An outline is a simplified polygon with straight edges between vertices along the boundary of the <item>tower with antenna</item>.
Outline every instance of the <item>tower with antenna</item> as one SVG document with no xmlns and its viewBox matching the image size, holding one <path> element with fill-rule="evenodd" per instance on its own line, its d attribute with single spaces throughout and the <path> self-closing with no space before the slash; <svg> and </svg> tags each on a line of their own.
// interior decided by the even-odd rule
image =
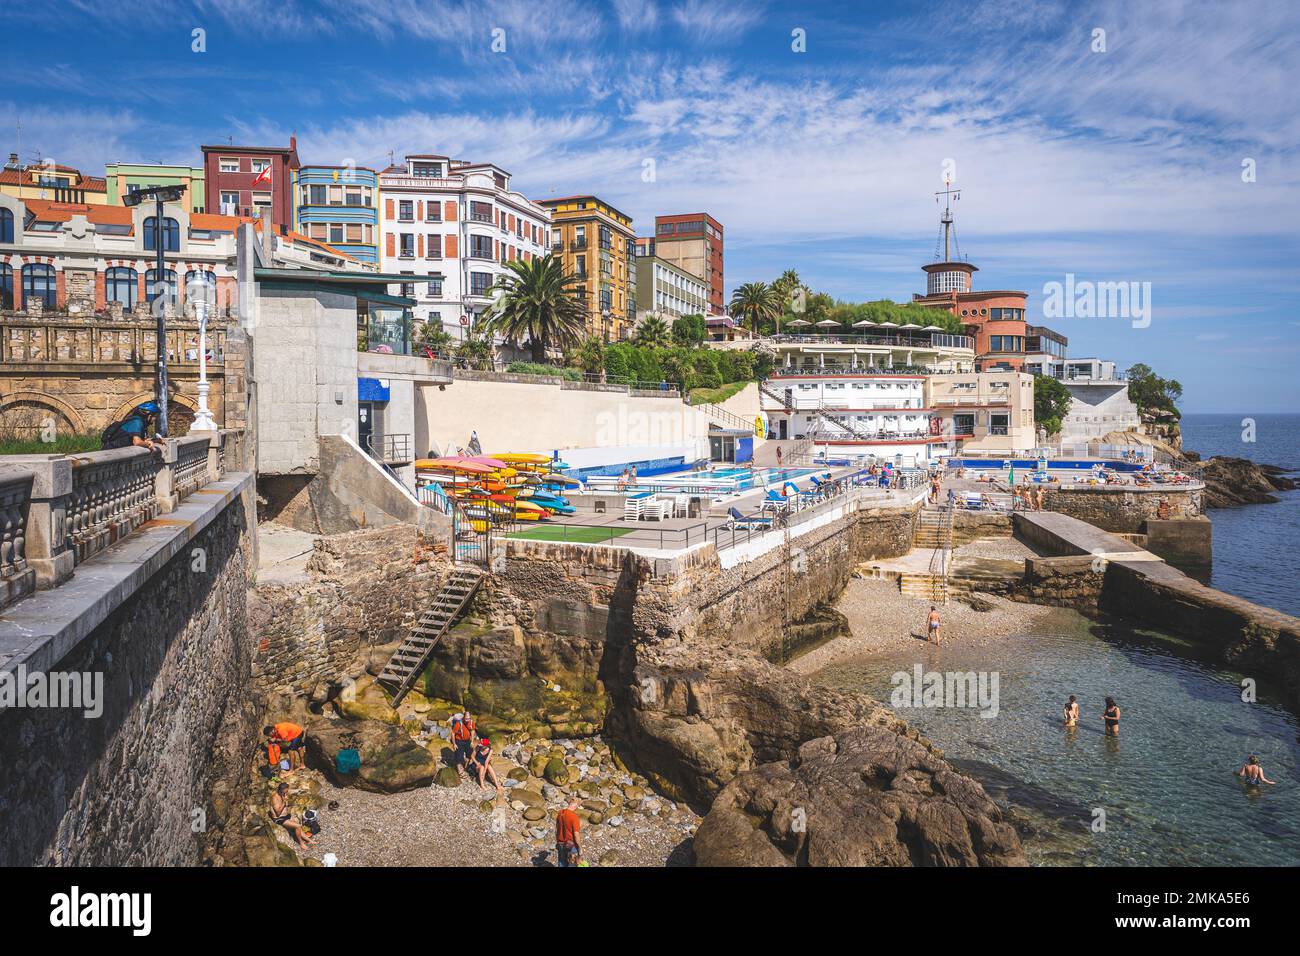
<svg viewBox="0 0 1300 956">
<path fill-rule="evenodd" d="M 936 243 L 935 260 L 922 267 L 927 274 L 927 295 L 944 295 L 955 292 L 960 293 L 971 291 L 973 273 L 979 269 L 962 258 L 957 241 L 953 205 L 960 200 L 961 190 L 953 186 L 950 179 L 945 178 L 945 189 L 935 193 L 936 204 L 943 197 L 943 210 L 940 220 L 940 233 Z"/>
</svg>

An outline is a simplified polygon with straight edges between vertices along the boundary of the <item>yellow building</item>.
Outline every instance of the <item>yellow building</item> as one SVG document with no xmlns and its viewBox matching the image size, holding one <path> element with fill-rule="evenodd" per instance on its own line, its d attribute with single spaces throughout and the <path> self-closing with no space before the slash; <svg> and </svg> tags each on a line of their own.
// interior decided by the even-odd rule
<svg viewBox="0 0 1300 956">
<path fill-rule="evenodd" d="M 566 272 L 581 277 L 572 287 L 587 309 L 587 333 L 613 342 L 629 337 L 636 320 L 635 236 L 631 218 L 594 196 L 574 196 L 540 200 L 538 204 L 550 210 L 552 217 L 550 251 L 561 256 Z"/>
<path fill-rule="evenodd" d="M 11 153 L 8 161 L 0 172 L 0 193 L 24 200 L 31 199 L 93 205 L 108 204 L 106 178 L 85 176 L 78 169 L 47 162 L 20 167 L 17 154 Z"/>
</svg>

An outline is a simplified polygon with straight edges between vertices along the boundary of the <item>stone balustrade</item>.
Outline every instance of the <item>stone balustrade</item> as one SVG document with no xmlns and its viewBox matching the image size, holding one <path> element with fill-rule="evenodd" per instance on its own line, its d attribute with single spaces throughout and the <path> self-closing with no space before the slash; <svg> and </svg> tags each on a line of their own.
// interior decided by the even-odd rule
<svg viewBox="0 0 1300 956">
<path fill-rule="evenodd" d="M 0 607 L 36 589 L 57 587 L 71 575 L 75 567 L 158 516 L 173 511 L 183 499 L 224 474 L 227 431 L 194 433 L 182 438 L 164 440 L 156 451 L 135 447 L 70 455 L 16 455 L 0 461 Z"/>
</svg>

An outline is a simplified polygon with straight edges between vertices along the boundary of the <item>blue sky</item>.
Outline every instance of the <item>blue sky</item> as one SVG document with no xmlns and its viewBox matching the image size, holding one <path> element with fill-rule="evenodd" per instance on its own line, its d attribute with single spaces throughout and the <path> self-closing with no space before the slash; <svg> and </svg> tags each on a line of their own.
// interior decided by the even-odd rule
<svg viewBox="0 0 1300 956">
<path fill-rule="evenodd" d="M 303 161 L 385 166 L 389 152 L 435 152 L 503 165 L 530 197 L 593 191 L 633 216 L 643 234 L 656 213 L 708 211 L 725 225 L 727 288 L 794 267 L 812 288 L 849 299 L 906 298 L 923 288 L 920 266 L 934 256 L 943 163 L 955 163 L 960 249 L 980 267 L 976 287 L 1027 290 L 1030 316 L 1041 321 L 1044 282 L 1082 279 L 1152 283 L 1153 316 L 1147 329 L 1118 318 L 1050 320 L 1070 341 L 1070 354 L 1147 362 L 1185 385 L 1185 410 L 1254 413 L 1295 410 L 1300 355 L 1299 112 L 1294 107 L 1300 71 L 1300 3 L 1144 2 L 726 3 L 701 0 L 508 0 L 280 3 L 222 0 L 181 3 L 135 0 L 128 6 L 78 0 L 8 8 L 5 21 L 22 40 L 23 68 L 11 70 L 0 103 L 1 151 L 23 150 L 98 173 L 108 161 L 198 162 L 201 142 L 283 143 L 294 131 Z M 206 52 L 191 51 L 195 28 L 206 30 Z M 1255 160 L 1256 181 L 1242 182 L 1244 159 Z M 1093 51 L 1095 29 L 1105 30 L 1105 52 Z M 505 52 L 492 50 L 495 29 L 504 30 Z M 806 37 L 806 52 L 793 51 L 795 29 Z"/>
</svg>

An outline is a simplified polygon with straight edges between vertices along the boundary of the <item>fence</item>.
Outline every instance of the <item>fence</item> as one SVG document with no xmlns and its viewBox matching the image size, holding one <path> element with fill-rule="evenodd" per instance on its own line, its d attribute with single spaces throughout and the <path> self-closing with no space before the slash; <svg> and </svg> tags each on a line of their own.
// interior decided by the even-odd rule
<svg viewBox="0 0 1300 956">
<path fill-rule="evenodd" d="M 153 517 L 173 511 L 179 502 L 225 473 L 227 431 L 162 440 L 159 452 L 136 447 L 69 455 L 19 455 L 0 458 L 0 513 L 5 524 L 0 549 L 0 607 L 35 588 L 53 588 L 68 578 L 75 567 L 127 536 Z"/>
</svg>

